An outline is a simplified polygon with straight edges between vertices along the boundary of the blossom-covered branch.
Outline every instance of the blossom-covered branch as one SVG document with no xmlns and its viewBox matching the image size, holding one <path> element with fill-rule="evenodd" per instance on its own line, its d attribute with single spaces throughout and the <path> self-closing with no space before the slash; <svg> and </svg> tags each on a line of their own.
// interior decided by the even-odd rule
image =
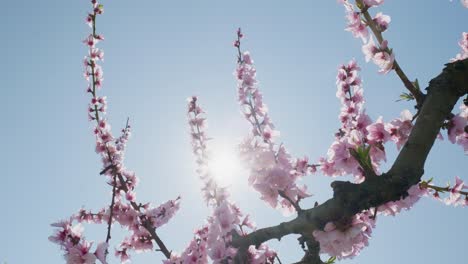
<svg viewBox="0 0 468 264">
<path fill-rule="evenodd" d="M 421 109 L 420 118 L 418 118 L 409 136 L 408 141 L 403 147 L 390 170 L 378 177 L 368 178 L 360 184 L 336 181 L 331 184 L 334 191 L 334 197 L 319 206 L 307 210 L 293 220 L 275 226 L 259 229 L 248 235 L 234 240 L 233 244 L 240 248 L 249 245 L 262 243 L 271 239 L 280 239 L 287 234 L 300 234 L 322 230 L 329 232 L 338 229 L 336 224 L 326 227 L 326 223 L 338 223 L 347 222 L 361 212 L 400 200 L 399 207 L 408 208 L 421 196 L 425 194 L 424 186 L 417 186 L 423 173 L 424 165 L 427 157 L 446 117 L 451 111 L 458 99 L 468 93 L 468 59 L 447 65 L 441 74 L 432 80 L 429 85 L 427 97 Z M 459 189 L 461 184 L 451 189 Z M 320 240 L 320 233 L 315 233 Z M 351 221 L 352 224 L 360 222 Z"/>
<path fill-rule="evenodd" d="M 86 22 L 92 29 L 91 34 L 83 41 L 90 51 L 83 61 L 85 69 L 84 76 L 88 83 L 87 92 L 92 96 L 88 108 L 88 119 L 96 123 L 93 131 L 96 141 L 96 151 L 101 157 L 103 168 L 100 174 L 105 176 L 108 180 L 108 184 L 112 186 L 112 196 L 109 209 L 100 211 L 96 214 L 83 210 L 69 219 L 53 224 L 53 226 L 58 228 L 57 233 L 49 238 L 53 242 L 59 244 L 64 251 L 67 263 L 80 264 L 87 264 L 94 263 L 97 259 L 106 264 L 112 224 L 117 222 L 131 231 L 131 236 L 126 237 L 115 254 L 125 263 L 129 258 L 128 250 L 148 250 L 153 248 L 152 239 L 156 243 L 163 254 L 169 259 L 171 253 L 156 233 L 156 229 L 168 222 L 179 208 L 179 198 L 167 202 L 155 208 L 149 204 L 137 204 L 134 189 L 139 181 L 135 173 L 126 169 L 123 162 L 126 144 L 130 136 L 130 127 L 127 119 L 127 124 L 118 138 L 114 138 L 110 125 L 105 118 L 107 107 L 107 101 L 105 96 L 98 96 L 98 90 L 102 87 L 103 77 L 103 72 L 101 67 L 98 63 L 104 59 L 104 52 L 95 45 L 105 38 L 101 35 L 96 33 L 96 17 L 104 12 L 103 5 L 95 0 L 91 0 L 93 11 L 87 15 Z M 106 220 L 107 230 L 105 242 L 99 243 L 95 252 L 89 252 L 93 242 L 87 242 L 82 235 L 81 223 L 73 227 L 73 220 L 99 224 Z"/>
<path fill-rule="evenodd" d="M 305 185 L 299 186 L 297 181 L 310 172 L 315 171 L 317 165 L 309 165 L 307 157 L 294 160 L 286 150 L 283 144 L 276 144 L 275 139 L 279 134 L 269 116 L 267 106 L 263 102 L 263 97 L 258 87 L 258 82 L 256 78 L 256 70 L 249 52 L 241 52 L 240 46 L 243 35 L 240 29 L 237 30 L 237 40 L 233 43 L 238 52 L 238 62 L 236 72 L 238 94 L 238 98 L 244 118 L 252 125 L 252 133 L 241 144 L 241 153 L 250 168 L 249 184 L 261 194 L 261 198 L 271 206 L 275 208 L 279 206 L 287 213 L 295 210 L 301 212 L 299 205 L 300 200 L 310 196 Z"/>
<path fill-rule="evenodd" d="M 372 60 L 380 69 L 380 73 L 387 73 L 393 69 L 396 73 L 417 103 L 418 108 L 422 105 L 424 99 L 424 95 L 420 90 L 417 82 L 411 82 L 396 60 L 393 50 L 388 47 L 388 41 L 384 39 L 382 34 L 388 27 L 391 20 L 390 17 L 379 12 L 373 18 L 368 11 L 370 8 L 381 5 L 384 1 L 382 0 L 356 0 L 356 5 L 359 11 L 355 11 L 354 5 L 347 0 L 340 0 L 344 5 L 347 13 L 348 25 L 347 30 L 353 33 L 354 37 L 360 37 L 365 44 L 362 48 L 366 58 L 366 62 Z M 368 27 L 372 30 L 371 31 L 377 40 L 378 45 L 375 44 L 372 36 L 369 36 Z"/>
<path fill-rule="evenodd" d="M 250 219 L 249 215 L 244 217 L 237 205 L 230 200 L 227 188 L 223 188 L 219 187 L 210 169 L 210 155 L 208 149 L 207 142 L 208 138 L 205 131 L 205 127 L 206 121 L 203 109 L 199 106 L 197 97 L 193 96 L 188 99 L 188 119 L 193 149 L 198 167 L 197 171 L 203 184 L 202 192 L 207 204 L 211 205 L 213 210 L 211 215 L 208 219 L 208 224 L 195 232 L 195 239 L 190 242 L 188 246 L 181 255 L 172 254 L 171 259 L 164 263 L 171 264 L 207 263 L 207 255 L 212 260 L 214 264 L 232 263 L 237 252 L 236 248 L 232 247 L 232 238 L 238 236 L 244 236 L 248 234 L 245 228 L 255 229 L 254 223 Z M 258 264 L 273 264 L 276 257 L 276 252 L 272 250 L 266 245 L 262 244 L 259 248 L 249 247 L 248 254 L 244 256 L 247 263 Z"/>
</svg>

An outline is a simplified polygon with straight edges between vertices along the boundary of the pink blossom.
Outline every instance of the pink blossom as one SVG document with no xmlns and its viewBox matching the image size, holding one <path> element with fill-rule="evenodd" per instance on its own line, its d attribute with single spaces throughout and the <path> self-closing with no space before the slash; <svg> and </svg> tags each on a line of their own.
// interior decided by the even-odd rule
<svg viewBox="0 0 468 264">
<path fill-rule="evenodd" d="M 390 135 L 385 129 L 385 125 L 382 120 L 382 117 L 379 117 L 376 122 L 370 125 L 366 128 L 369 133 L 367 136 L 367 140 L 372 144 L 380 143 L 384 143 L 388 141 L 390 139 Z"/>
<path fill-rule="evenodd" d="M 213 211 L 212 215 L 208 220 L 208 224 L 204 233 L 204 240 L 196 244 L 193 240 L 181 255 L 172 254 L 171 259 L 163 263 L 207 263 L 206 255 L 208 255 L 214 263 L 223 263 L 235 256 L 237 250 L 230 245 L 232 238 L 232 231 L 242 235 L 247 234 L 245 228 L 254 229 L 254 223 L 250 220 L 249 215 L 243 218 L 240 210 L 233 202 L 229 200 L 229 194 L 226 188 L 220 188 L 211 174 L 209 168 L 211 155 L 208 150 L 207 139 L 205 128 L 206 120 L 203 115 L 204 111 L 199 105 L 197 97 L 193 96 L 188 99 L 188 117 L 193 150 L 198 165 L 197 172 L 203 183 L 203 195 L 209 205 L 213 206 Z M 264 160 L 275 163 L 275 155 L 264 155 Z M 270 141 L 272 136 L 266 136 Z M 265 130 L 272 134 L 271 130 Z M 282 156 L 277 159 L 283 160 Z"/>
<path fill-rule="evenodd" d="M 108 243 L 104 242 L 100 242 L 102 243 L 99 243 L 94 254 L 95 254 L 96 258 L 103 264 L 107 264 L 106 258 L 108 247 Z"/>
<path fill-rule="evenodd" d="M 364 178 L 359 164 L 350 153 L 350 149 L 356 149 L 363 146 L 367 142 L 366 138 L 368 134 L 366 127 L 370 125 L 372 121 L 365 112 L 364 105 L 363 90 L 361 86 L 362 83 L 358 73 L 360 69 L 355 61 L 354 59 L 347 64 L 339 67 L 336 81 L 338 89 L 336 95 L 341 101 L 342 106 L 339 118 L 341 122 L 341 127 L 336 134 L 336 139 L 331 145 L 327 153 L 327 158 L 321 158 L 319 162 L 321 166 L 320 168 L 323 173 L 328 176 L 340 176 L 350 174 L 354 176 L 357 182 L 361 182 Z M 372 157 L 373 164 L 376 168 L 379 161 L 385 157 L 374 151 Z"/>
<path fill-rule="evenodd" d="M 366 62 L 368 62 L 371 60 L 380 68 L 379 73 L 385 74 L 392 70 L 395 59 L 394 53 L 389 53 L 387 46 L 388 42 L 385 40 L 381 43 L 380 48 L 376 46 L 372 37 L 370 37 L 368 43 L 362 46 L 362 50 L 365 56 Z"/>
<path fill-rule="evenodd" d="M 280 192 L 288 194 L 288 198 L 295 202 L 310 195 L 305 192 L 305 186 L 298 187 L 296 181 L 307 173 L 307 170 L 302 173 L 295 169 L 295 160 L 290 156 L 282 145 L 278 146 L 274 143 L 279 134 L 269 116 L 267 107 L 263 101 L 263 97 L 258 88 L 258 82 L 256 78 L 256 71 L 250 53 L 244 52 L 241 59 L 238 63 L 236 71 L 237 84 L 239 100 L 243 114 L 252 127 L 252 135 L 242 142 L 240 146 L 240 151 L 243 158 L 251 169 L 249 180 L 249 184 L 261 194 L 261 199 L 274 208 L 279 207 L 283 209 L 285 213 L 290 211 L 293 207 L 290 202 L 279 194 Z"/>
<path fill-rule="evenodd" d="M 87 38 L 83 40 L 83 43 L 90 47 L 91 48 L 93 48 L 98 41 L 91 33 Z"/>
<path fill-rule="evenodd" d="M 207 254 L 207 243 L 208 227 L 206 226 L 200 229 L 196 230 L 194 237 L 184 251 L 179 255 L 174 252 L 171 252 L 171 256 L 169 260 L 164 260 L 163 263 L 166 264 L 204 264 L 208 263 Z"/>
<path fill-rule="evenodd" d="M 448 136 L 449 140 L 453 143 L 456 143 L 457 139 L 458 136 L 462 135 L 467 124 L 467 120 L 461 116 L 459 115 L 455 115 L 450 121 L 448 131 Z"/>
<path fill-rule="evenodd" d="M 122 264 L 130 262 L 130 256 L 127 252 L 127 248 L 121 248 L 123 249 L 117 250 L 115 252 L 115 256 L 121 259 L 120 260 L 120 261 Z"/>
<path fill-rule="evenodd" d="M 460 112 L 451 119 L 448 124 L 448 137 L 451 142 L 459 145 L 463 147 L 465 154 L 468 154 L 468 108 L 465 104 L 461 104 L 460 108 Z"/>
<path fill-rule="evenodd" d="M 365 58 L 366 62 L 370 62 L 371 58 L 372 60 L 379 50 L 376 46 L 372 37 L 371 37 L 367 43 L 362 46 L 362 50 L 365 56 Z"/>
<path fill-rule="evenodd" d="M 368 241 L 372 233 L 372 230 L 375 226 L 375 222 L 370 211 L 366 211 L 353 216 L 348 225 L 338 227 L 333 223 L 330 222 L 326 224 L 323 231 L 317 230 L 313 232 L 313 236 L 320 244 L 320 252 L 329 254 L 331 256 L 335 256 L 339 259 L 350 258 L 357 256 L 364 247 L 368 246 L 369 242 Z"/>
<path fill-rule="evenodd" d="M 350 4 L 346 9 L 346 17 L 348 22 L 347 24 L 346 31 L 350 31 L 353 35 L 353 36 L 357 38 L 361 38 L 364 43 L 367 39 L 369 34 L 368 32 L 367 25 L 362 21 L 360 12 L 356 12 Z"/>
<path fill-rule="evenodd" d="M 393 65 L 395 58 L 393 53 L 390 54 L 386 51 L 379 51 L 381 52 L 377 52 L 373 58 L 373 62 L 380 68 L 379 73 L 385 74 L 389 72 L 393 69 Z"/>
<path fill-rule="evenodd" d="M 465 203 L 465 198 L 459 193 L 464 189 L 468 189 L 468 185 L 465 185 L 463 181 L 457 176 L 456 176 L 454 185 L 450 190 L 450 196 L 443 201 L 448 205 L 456 205 L 454 206 L 460 205 L 464 205 Z"/>
<path fill-rule="evenodd" d="M 382 12 L 378 12 L 375 16 L 373 20 L 378 26 L 381 32 L 385 31 L 388 27 L 388 26 L 391 21 L 391 20 L 390 16 L 386 15 L 385 16 Z"/>
<path fill-rule="evenodd" d="M 468 0 L 461 0 L 462 5 L 466 8 L 468 8 Z"/>
<path fill-rule="evenodd" d="M 395 142 L 399 151 L 401 148 L 406 142 L 412 129 L 412 120 L 413 116 L 409 110 L 405 110 L 401 112 L 401 116 L 399 119 L 395 119 L 388 124 L 385 125 L 385 129 L 387 130 L 391 137 L 391 140 Z"/>
<path fill-rule="evenodd" d="M 409 188 L 408 192 L 408 196 L 397 201 L 392 201 L 382 205 L 378 207 L 378 212 L 386 215 L 390 215 L 394 216 L 399 213 L 403 210 L 408 210 L 413 207 L 414 204 L 422 197 L 428 195 L 428 189 L 423 187 L 419 183 Z"/>
<path fill-rule="evenodd" d="M 241 223 L 240 218 L 242 215 L 237 207 L 232 203 L 226 200 L 219 203 L 214 209 L 213 214 L 208 220 L 208 229 L 207 240 L 208 254 L 214 263 L 222 263 L 226 259 L 235 256 L 237 250 L 229 245 L 232 238 L 231 232 L 236 229 Z"/>
<path fill-rule="evenodd" d="M 273 264 L 276 256 L 276 252 L 272 250 L 265 244 L 261 244 L 257 249 L 254 245 L 249 246 L 248 250 L 249 258 L 249 264 Z"/>
<path fill-rule="evenodd" d="M 156 208 L 148 208 L 145 213 L 148 217 L 152 224 L 155 228 L 158 228 L 167 223 L 175 214 L 178 210 L 179 209 L 180 197 L 178 197 L 174 200 L 170 200 L 165 203 L 162 204 Z"/>
<path fill-rule="evenodd" d="M 90 248 L 93 244 L 85 241 L 81 243 L 69 248 L 67 253 L 64 256 L 66 260 L 67 264 L 94 264 L 96 260 L 96 256 L 92 253 L 90 252 Z"/>
<path fill-rule="evenodd" d="M 468 32 L 463 32 L 462 35 L 462 37 L 458 44 L 461 48 L 461 52 L 460 53 L 456 55 L 456 57 L 450 60 L 451 62 L 461 60 L 468 58 Z M 461 0 L 464 2 L 462 2 L 468 9 L 468 0 Z"/>
<path fill-rule="evenodd" d="M 188 110 L 187 114 L 188 118 L 191 137 L 192 149 L 198 165 L 197 172 L 203 184 L 202 191 L 204 197 L 207 204 L 214 205 L 227 198 L 228 194 L 225 189 L 219 187 L 213 176 L 209 168 L 209 164 L 211 157 L 207 145 L 208 138 L 205 131 L 206 120 L 203 109 L 199 106 L 198 99 L 195 95 L 187 99 L 188 103 Z"/>
<path fill-rule="evenodd" d="M 93 15 L 88 13 L 87 17 L 85 19 L 86 24 L 92 28 L 93 20 Z"/>
<path fill-rule="evenodd" d="M 368 6 L 368 7 L 379 6 L 379 5 L 383 4 L 384 0 L 363 0 L 364 4 Z"/>
</svg>

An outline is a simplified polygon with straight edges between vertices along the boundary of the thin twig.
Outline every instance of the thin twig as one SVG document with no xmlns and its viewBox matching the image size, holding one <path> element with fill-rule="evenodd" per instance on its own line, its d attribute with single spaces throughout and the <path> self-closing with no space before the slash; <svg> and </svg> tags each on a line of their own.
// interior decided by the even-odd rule
<svg viewBox="0 0 468 264">
<path fill-rule="evenodd" d="M 393 68 L 398 76 L 400 78 L 404 85 L 413 96 L 417 103 L 418 109 L 422 104 L 424 99 L 424 95 L 409 79 L 403 70 L 398 63 L 396 59 L 395 59 L 393 64 Z M 358 6 L 361 6 L 361 12 L 365 19 L 365 21 L 371 30 L 380 45 L 383 43 L 384 39 L 381 31 L 373 20 L 371 16 L 368 11 L 368 7 L 363 4 L 361 0 L 357 0 Z M 391 51 L 387 46 L 386 51 L 391 53 Z"/>
<path fill-rule="evenodd" d="M 140 216 L 144 228 L 149 232 L 151 236 L 167 259 L 170 259 L 171 253 L 157 234 L 155 228 L 151 224 L 144 216 Z M 113 202 L 115 198 L 115 193 L 117 181 L 114 179 L 117 177 L 120 183 L 120 189 L 127 193 L 129 190 L 127 186 L 124 178 L 121 173 L 114 171 L 113 176 L 114 176 L 113 187 Z M 94 98 L 96 96 L 96 91 L 95 68 L 95 64 L 93 60 L 90 60 L 91 73 L 92 77 L 92 88 L 91 92 Z M 96 37 L 96 11 L 93 12 L 92 19 L 92 23 L 93 37 Z M 109 167 L 115 167 L 113 159 L 108 147 L 107 142 L 105 142 L 105 145 L 109 160 L 111 164 Z M 95 105 L 94 108 L 95 119 L 98 126 L 100 120 L 97 105 Z M 130 202 L 132 206 L 136 211 L 140 211 L 140 207 L 134 202 Z M 108 234 L 106 240 L 107 243 L 110 239 L 110 226 L 108 226 Z M 112 220 L 112 208 L 111 210 L 109 220 L 110 223 Z M 129 117 L 127 119 L 126 129 L 128 127 Z M 113 205 L 111 202 L 111 208 Z"/>
<path fill-rule="evenodd" d="M 290 197 L 286 195 L 284 191 L 278 191 L 278 194 L 289 202 L 295 209 L 298 214 L 302 213 L 303 211 L 303 210 L 299 205 L 299 204 L 293 201 Z"/>
<path fill-rule="evenodd" d="M 113 213 L 115 201 L 116 189 L 116 174 L 114 174 L 113 181 L 113 186 L 112 195 L 111 204 L 109 208 L 110 212 L 109 215 L 107 231 L 106 242 L 107 244 L 111 238 L 111 229 L 113 217 Z M 106 250 L 106 254 L 108 253 Z"/>
</svg>

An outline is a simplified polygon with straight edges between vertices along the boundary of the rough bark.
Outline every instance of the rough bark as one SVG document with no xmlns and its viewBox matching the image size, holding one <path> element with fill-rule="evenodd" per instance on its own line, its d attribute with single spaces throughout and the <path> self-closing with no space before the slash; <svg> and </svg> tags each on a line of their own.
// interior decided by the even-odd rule
<svg viewBox="0 0 468 264">
<path fill-rule="evenodd" d="M 447 64 L 442 73 L 430 81 L 426 96 L 418 117 L 407 142 L 403 147 L 390 170 L 378 177 L 367 177 L 363 183 L 359 184 L 340 181 L 336 181 L 331 184 L 334 193 L 333 198 L 316 207 L 305 210 L 294 219 L 275 226 L 259 229 L 246 236 L 233 238 L 233 245 L 239 249 L 235 263 L 244 263 L 245 251 L 249 245 L 258 245 L 271 239 L 280 239 L 284 236 L 291 234 L 298 234 L 308 236 L 315 230 L 321 230 L 327 222 L 334 222 L 346 219 L 364 210 L 406 197 L 408 189 L 419 182 L 424 172 L 424 164 L 444 121 L 448 117 L 459 98 L 468 93 L 468 59 Z"/>
</svg>

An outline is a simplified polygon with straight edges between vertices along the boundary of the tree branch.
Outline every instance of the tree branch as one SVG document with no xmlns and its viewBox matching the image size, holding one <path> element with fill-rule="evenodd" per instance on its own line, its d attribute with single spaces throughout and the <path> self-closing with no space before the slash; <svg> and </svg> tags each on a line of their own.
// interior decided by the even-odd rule
<svg viewBox="0 0 468 264">
<path fill-rule="evenodd" d="M 416 99 L 418 109 L 423 103 L 425 95 L 411 82 L 403 70 L 398 63 L 396 59 L 395 59 L 393 64 L 393 68 L 398 76 L 401 80 L 406 88 L 412 95 Z M 382 35 L 382 32 L 372 18 L 368 11 L 368 7 L 361 1 L 363 0 L 358 0 L 357 2 L 365 19 L 366 22 L 380 45 L 383 43 L 384 39 Z M 385 51 L 392 52 L 388 47 Z"/>
<path fill-rule="evenodd" d="M 294 263 L 295 264 L 324 264 L 324 263 L 320 258 L 320 246 L 318 242 L 313 238 L 312 234 L 307 234 L 309 235 L 304 235 L 299 238 L 299 240 L 301 243 L 305 253 L 304 257 L 298 262 Z M 306 250 L 304 244 L 308 245 Z"/>
<path fill-rule="evenodd" d="M 340 181 L 336 181 L 331 184 L 334 192 L 333 198 L 316 207 L 308 209 L 291 221 L 282 223 L 276 226 L 259 229 L 245 236 L 233 237 L 232 245 L 239 248 L 239 255 L 251 245 L 258 245 L 270 239 L 280 239 L 284 236 L 291 234 L 312 234 L 313 230 L 321 229 L 329 222 L 335 222 L 352 216 L 364 210 L 406 197 L 408 189 L 419 182 L 424 172 L 424 164 L 442 125 L 445 119 L 449 115 L 459 98 L 468 93 L 468 59 L 465 60 L 447 64 L 442 73 L 432 80 L 429 84 L 427 96 L 422 106 L 420 113 L 407 142 L 399 154 L 390 170 L 378 177 L 369 177 L 361 184 Z"/>
</svg>

